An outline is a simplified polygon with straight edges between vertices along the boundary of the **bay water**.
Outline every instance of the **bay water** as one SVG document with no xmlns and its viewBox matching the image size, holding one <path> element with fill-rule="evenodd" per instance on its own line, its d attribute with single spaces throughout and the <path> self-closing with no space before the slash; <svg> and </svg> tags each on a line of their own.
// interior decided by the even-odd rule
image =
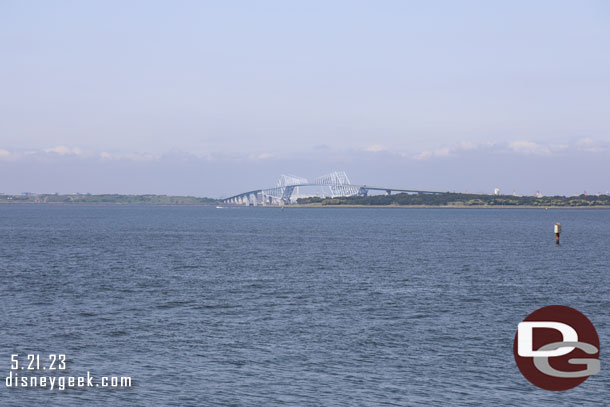
<svg viewBox="0 0 610 407">
<path fill-rule="evenodd" d="M 610 358 L 606 349 L 610 335 L 610 210 L 315 208 L 232 208 L 160 206 L 1 205 L 0 214 L 0 406 L 417 406 L 608 405 L 610 398 Z M 573 390 L 551 393 L 534 387 L 518 372 L 513 355 L 513 341 L 518 323 L 537 308 L 552 304 L 569 305 L 584 313 L 594 323 L 601 341 L 601 372 Z M 132 387 L 71 389 L 7 388 L 12 356 L 66 354 L 66 375 L 131 376 Z M 560 245 L 556 246 L 552 226 L 558 221 L 564 226 Z"/>
</svg>

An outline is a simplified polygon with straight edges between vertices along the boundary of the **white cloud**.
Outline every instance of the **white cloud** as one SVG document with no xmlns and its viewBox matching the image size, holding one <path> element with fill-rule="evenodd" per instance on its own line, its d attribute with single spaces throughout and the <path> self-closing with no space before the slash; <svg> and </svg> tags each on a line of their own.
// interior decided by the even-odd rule
<svg viewBox="0 0 610 407">
<path fill-rule="evenodd" d="M 160 156 L 152 154 L 144 153 L 132 153 L 124 155 L 124 158 L 135 161 L 152 161 L 157 160 L 161 157 Z"/>
<path fill-rule="evenodd" d="M 125 154 L 104 152 L 99 153 L 99 157 L 103 160 L 123 160 L 140 161 L 138 162 L 147 161 L 151 161 L 156 160 L 160 158 L 160 156 L 152 154 L 142 153 L 123 153 Z"/>
<path fill-rule="evenodd" d="M 432 158 L 446 157 L 450 156 L 452 152 L 450 148 L 448 147 L 444 147 L 438 149 L 425 151 L 418 154 L 413 157 L 414 159 L 418 160 L 422 160 Z"/>
<path fill-rule="evenodd" d="M 456 149 L 465 150 L 473 150 L 479 147 L 478 145 L 472 142 L 468 141 L 462 141 L 457 145 Z"/>
<path fill-rule="evenodd" d="M 588 138 L 584 138 L 575 143 L 565 144 L 545 144 L 527 140 L 519 140 L 507 143 L 475 143 L 464 141 L 452 146 L 447 146 L 431 150 L 424 151 L 411 157 L 417 160 L 448 157 L 459 154 L 461 152 L 486 149 L 489 152 L 506 152 L 523 155 L 535 155 L 548 156 L 558 154 L 566 154 L 576 151 L 581 151 L 591 153 L 598 153 L 608 151 L 608 146 L 595 140 Z"/>
<path fill-rule="evenodd" d="M 610 152 L 610 144 L 590 138 L 584 138 L 572 142 L 561 144 L 544 143 L 527 140 L 518 140 L 510 142 L 480 142 L 462 141 L 452 145 L 441 145 L 436 148 L 418 152 L 406 150 L 402 151 L 391 149 L 379 144 L 372 144 L 358 150 L 332 150 L 334 154 L 340 153 L 346 156 L 352 154 L 381 153 L 412 160 L 421 160 L 444 159 L 450 157 L 460 157 L 473 154 L 510 154 L 544 156 L 561 155 L 565 156 L 579 152 L 590 154 L 606 152 Z M 245 160 L 252 161 L 261 161 L 279 159 L 285 159 L 292 156 L 284 154 L 280 155 L 266 151 L 247 154 L 225 154 L 217 152 L 175 151 L 164 153 L 155 153 L 120 151 L 101 151 L 96 152 L 84 150 L 78 147 L 70 147 L 59 145 L 54 147 L 38 150 L 12 151 L 0 148 L 0 161 L 34 160 L 52 156 L 58 160 L 71 157 L 96 158 L 101 161 L 122 160 L 140 162 L 148 162 L 157 160 L 172 161 L 180 160 L 235 161 Z M 325 148 L 322 154 L 329 153 Z"/>
<path fill-rule="evenodd" d="M 261 153 L 253 153 L 245 155 L 233 154 L 221 154 L 217 153 L 209 154 L 205 157 L 201 157 L 209 161 L 218 160 L 225 160 L 223 159 L 235 160 L 262 161 L 271 159 L 276 158 L 276 155 L 268 152 L 263 152 Z"/>
<path fill-rule="evenodd" d="M 213 161 L 215 158 L 215 156 L 207 152 L 192 152 L 190 154 L 198 159 L 206 160 L 209 161 Z"/>
<path fill-rule="evenodd" d="M 0 149 L 0 160 L 7 161 L 14 161 L 19 159 L 23 155 L 20 153 L 12 152 L 4 149 Z"/>
<path fill-rule="evenodd" d="M 370 152 L 379 152 L 387 150 L 382 146 L 377 144 L 373 145 L 371 145 L 365 148 L 365 151 Z"/>
<path fill-rule="evenodd" d="M 480 144 L 474 143 L 470 141 L 463 141 L 451 146 L 444 146 L 436 149 L 424 151 L 410 157 L 417 160 L 424 160 L 432 158 L 442 158 L 449 157 L 464 151 L 470 151 L 483 148 L 492 146 L 493 145 L 488 143 L 484 144 Z M 407 156 L 406 153 L 402 155 Z"/>
<path fill-rule="evenodd" d="M 523 154 L 550 155 L 552 152 L 551 148 L 534 142 L 521 140 L 512 142 L 508 145 L 509 149 L 516 153 Z"/>
<path fill-rule="evenodd" d="M 606 151 L 607 148 L 596 141 L 590 138 L 584 138 L 576 141 L 576 148 L 581 151 L 597 153 Z"/>
<path fill-rule="evenodd" d="M 62 155 L 81 155 L 84 153 L 83 152 L 80 148 L 76 147 L 71 148 L 64 146 L 57 146 L 52 148 L 48 148 L 43 151 L 46 153 L 52 153 Z"/>
</svg>

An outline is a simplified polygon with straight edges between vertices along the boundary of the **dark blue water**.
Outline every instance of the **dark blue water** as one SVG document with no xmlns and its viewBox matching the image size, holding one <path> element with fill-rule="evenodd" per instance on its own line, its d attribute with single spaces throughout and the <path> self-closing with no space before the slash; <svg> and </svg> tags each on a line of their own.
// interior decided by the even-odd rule
<svg viewBox="0 0 610 407">
<path fill-rule="evenodd" d="M 181 207 L 50 206 L 0 205 L 0 405 L 95 406 L 150 405 L 167 406 L 248 405 L 340 406 L 363 405 L 513 406 L 518 405 L 604 405 L 610 397 L 610 357 L 606 347 L 610 338 L 610 212 L 578 210 L 292 209 Z M 602 371 L 574 390 L 557 393 L 537 389 L 522 377 L 515 365 L 512 348 L 516 325 L 537 308 L 553 304 L 569 305 L 586 314 L 597 328 L 601 343 Z M 69 374 L 132 376 L 133 388 L 85 390 L 7 389 L 4 383 L 13 353 L 67 354 Z M 554 246 L 553 224 L 558 221 L 563 224 L 562 245 Z"/>
</svg>

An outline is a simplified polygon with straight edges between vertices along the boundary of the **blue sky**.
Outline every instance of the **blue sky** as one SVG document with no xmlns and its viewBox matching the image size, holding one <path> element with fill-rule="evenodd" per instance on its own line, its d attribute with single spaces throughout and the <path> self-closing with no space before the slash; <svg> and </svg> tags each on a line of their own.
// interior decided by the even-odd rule
<svg viewBox="0 0 610 407">
<path fill-rule="evenodd" d="M 158 193 L 221 196 L 246 189 L 273 185 L 282 172 L 311 177 L 344 168 L 355 183 L 489 192 L 498 186 L 504 192 L 559 194 L 593 193 L 610 191 L 610 3 L 603 1 L 290 1 L 87 1 L 0 1 L 0 191 Z"/>
</svg>

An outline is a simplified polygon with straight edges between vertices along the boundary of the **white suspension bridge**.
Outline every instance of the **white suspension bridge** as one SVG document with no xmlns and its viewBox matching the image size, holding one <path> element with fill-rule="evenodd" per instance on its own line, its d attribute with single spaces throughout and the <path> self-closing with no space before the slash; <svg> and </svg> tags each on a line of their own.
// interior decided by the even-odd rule
<svg viewBox="0 0 610 407">
<path fill-rule="evenodd" d="M 253 190 L 234 195 L 223 199 L 223 202 L 227 204 L 255 206 L 260 205 L 279 205 L 290 204 L 292 196 L 295 190 L 300 187 L 324 187 L 328 188 L 330 197 L 367 196 L 369 191 L 384 191 L 388 196 L 395 192 L 402 193 L 435 194 L 444 193 L 440 191 L 432 191 L 374 186 L 364 185 L 352 184 L 344 171 L 338 171 L 315 178 L 311 181 L 305 178 L 292 175 L 281 175 L 275 187 Z"/>
</svg>

